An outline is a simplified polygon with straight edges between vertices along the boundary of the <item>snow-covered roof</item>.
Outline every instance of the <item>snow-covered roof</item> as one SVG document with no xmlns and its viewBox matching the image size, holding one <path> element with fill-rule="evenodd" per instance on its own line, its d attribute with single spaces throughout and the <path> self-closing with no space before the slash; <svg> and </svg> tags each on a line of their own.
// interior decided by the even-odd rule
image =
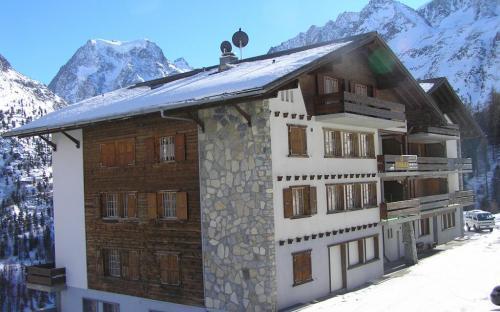
<svg viewBox="0 0 500 312">
<path fill-rule="evenodd" d="M 50 132 L 59 129 L 75 128 L 88 124 L 101 121 L 120 118 L 165 110 L 175 109 L 248 96 L 263 94 L 272 84 L 285 78 L 292 77 L 304 67 L 356 41 L 353 37 L 307 49 L 298 49 L 267 56 L 248 59 L 234 64 L 232 68 L 221 72 L 215 67 L 178 79 L 153 87 L 142 84 L 113 91 L 102 95 L 87 99 L 49 114 L 4 134 L 6 136 L 30 135 Z"/>
</svg>

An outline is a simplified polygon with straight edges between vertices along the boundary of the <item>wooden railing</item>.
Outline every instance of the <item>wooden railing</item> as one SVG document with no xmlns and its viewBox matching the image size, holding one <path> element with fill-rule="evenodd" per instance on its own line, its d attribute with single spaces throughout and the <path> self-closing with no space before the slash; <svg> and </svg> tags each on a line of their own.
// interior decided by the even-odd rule
<svg viewBox="0 0 500 312">
<path fill-rule="evenodd" d="M 314 112 L 315 115 L 321 115 L 341 113 L 349 113 L 384 119 L 404 122 L 406 120 L 405 113 L 405 105 L 388 101 L 377 98 L 359 95 L 345 91 L 343 92 L 324 94 L 315 96 L 311 99 L 305 99 L 313 102 Z"/>
<path fill-rule="evenodd" d="M 457 170 L 463 172 L 472 172 L 472 160 L 469 158 L 453 158 L 431 157 L 419 157 L 415 155 L 378 155 L 377 158 L 379 172 L 398 172 L 421 171 L 453 171 Z"/>
<path fill-rule="evenodd" d="M 400 217 L 404 217 L 426 213 L 432 213 L 444 208 L 451 208 L 459 206 L 468 206 L 474 204 L 474 192 L 470 190 L 465 191 L 458 191 L 451 193 L 420 197 L 413 199 L 387 203 L 380 203 L 380 215 L 381 219 L 388 219 Z"/>
<path fill-rule="evenodd" d="M 458 126 L 453 124 L 449 124 L 451 125 L 435 126 L 418 126 L 414 127 L 412 133 L 418 133 L 420 132 L 429 133 L 441 135 L 452 136 L 459 136 L 460 132 Z"/>
<path fill-rule="evenodd" d="M 54 263 L 44 264 L 31 266 L 27 267 L 27 275 L 26 279 L 27 283 L 36 285 L 47 286 L 51 287 L 54 286 L 65 285 L 66 279 L 65 268 L 55 268 Z"/>
</svg>

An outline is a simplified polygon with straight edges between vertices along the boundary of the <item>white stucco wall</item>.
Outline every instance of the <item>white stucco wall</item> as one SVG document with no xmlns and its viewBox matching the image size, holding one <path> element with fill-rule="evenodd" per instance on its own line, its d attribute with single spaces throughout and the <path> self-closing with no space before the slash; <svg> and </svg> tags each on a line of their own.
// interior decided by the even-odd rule
<svg viewBox="0 0 500 312">
<path fill-rule="evenodd" d="M 52 139 L 57 145 L 57 151 L 53 151 L 53 184 L 54 216 L 55 246 L 55 255 L 56 267 L 66 267 L 66 284 L 72 287 L 87 288 L 86 242 L 85 233 L 84 200 L 83 154 L 82 130 L 76 130 L 67 132 L 80 141 L 80 149 L 76 148 L 75 144 L 66 137 L 59 133 L 53 134 Z"/>
<path fill-rule="evenodd" d="M 70 287 L 61 293 L 61 304 L 63 312 L 76 312 L 83 311 L 83 298 L 107 302 L 120 304 L 120 312 L 148 312 L 152 310 L 162 312 L 167 312 L 174 311 L 185 312 L 206 311 L 206 309 L 202 308 L 165 302 L 130 296 L 88 289 L 83 289 Z"/>
<path fill-rule="evenodd" d="M 383 250 L 380 225 L 375 228 L 369 228 L 322 238 L 290 244 L 278 245 L 278 241 L 354 226 L 380 222 L 379 208 L 373 208 L 349 212 L 327 214 L 326 184 L 344 183 L 377 182 L 377 202 L 380 202 L 380 190 L 377 177 L 329 179 L 309 179 L 310 175 L 365 174 L 378 172 L 376 159 L 345 159 L 324 157 L 324 139 L 323 128 L 373 133 L 375 138 L 375 155 L 379 150 L 378 129 L 343 125 L 316 121 L 314 116 L 309 122 L 300 89 L 294 89 L 294 103 L 281 101 L 280 97 L 269 100 L 271 115 L 271 135 L 273 190 L 273 200 L 275 212 L 276 268 L 276 277 L 279 309 L 301 302 L 306 302 L 330 293 L 329 254 L 328 246 L 334 244 L 379 233 L 379 258 L 382 259 Z M 308 185 L 317 187 L 317 214 L 310 217 L 295 219 L 285 219 L 283 208 L 283 189 L 295 185 Z M 292 252 L 312 249 L 311 254 L 313 282 L 293 287 L 293 261 Z M 288 157 L 288 124 L 307 126 L 307 149 L 309 157 Z M 355 287 L 383 274 L 383 261 L 379 260 L 347 271 L 347 288 Z M 301 179 L 303 174 L 309 176 L 306 180 Z M 282 181 L 277 181 L 277 176 L 283 176 Z M 297 182 L 293 176 L 302 176 Z M 286 176 L 292 176 L 290 181 L 286 181 Z M 284 112 L 288 113 L 288 117 L 283 117 Z M 275 116 L 275 112 L 280 112 L 279 116 Z M 292 114 L 296 114 L 296 118 L 292 118 Z M 298 117 L 304 115 L 303 120 Z"/>
</svg>

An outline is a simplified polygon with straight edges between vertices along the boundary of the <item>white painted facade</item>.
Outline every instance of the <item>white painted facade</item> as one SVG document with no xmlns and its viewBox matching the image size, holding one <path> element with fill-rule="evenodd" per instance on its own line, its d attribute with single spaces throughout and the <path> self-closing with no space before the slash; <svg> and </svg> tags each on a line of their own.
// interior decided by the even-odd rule
<svg viewBox="0 0 500 312">
<path fill-rule="evenodd" d="M 280 96 L 269 100 L 272 156 L 273 192 L 275 227 L 277 300 L 279 309 L 299 303 L 307 302 L 330 293 L 330 263 L 329 246 L 373 235 L 379 234 L 379 258 L 373 261 L 347 270 L 346 275 L 347 289 L 351 289 L 383 275 L 381 230 L 380 226 L 312 239 L 312 235 L 324 232 L 380 222 L 379 208 L 375 208 L 327 214 L 326 185 L 339 183 L 362 182 L 377 182 L 377 203 L 381 201 L 377 176 L 370 176 L 377 173 L 377 159 L 347 158 L 324 158 L 324 136 L 323 129 L 349 130 L 357 132 L 368 132 L 374 134 L 374 138 L 378 138 L 378 129 L 329 122 L 324 119 L 320 122 L 314 116 L 309 121 L 300 88 L 293 89 L 293 101 L 283 101 Z M 283 189 L 300 185 L 316 186 L 317 191 L 317 214 L 308 217 L 293 219 L 284 218 L 283 199 Z M 292 253 L 311 249 L 312 281 L 293 287 L 293 260 Z M 308 157 L 289 157 L 288 134 L 288 125 L 298 125 L 307 126 L 307 147 Z M 311 236 L 308 241 L 288 243 L 288 239 Z M 375 140 L 375 155 L 379 150 L 379 141 Z M 278 244 L 279 240 L 286 242 L 282 245 Z M 310 179 L 310 175 L 316 175 L 315 179 Z M 360 174 L 352 178 L 350 174 Z M 281 181 L 276 178 L 279 176 L 283 177 Z M 295 176 L 300 176 L 299 180 L 295 180 Z M 346 179 L 343 174 L 350 175 Z M 330 175 L 325 180 L 324 175 Z M 336 176 L 342 174 L 341 179 Z M 301 177 L 307 175 L 306 180 Z M 316 177 L 322 175 L 321 180 Z M 285 178 L 291 176 L 290 181 Z M 286 118 L 283 113 L 288 113 Z M 335 178 L 330 177 L 334 174 Z"/>
<path fill-rule="evenodd" d="M 67 132 L 72 136 L 80 141 L 80 149 L 76 148 L 75 143 L 71 141 L 61 133 L 56 133 L 52 135 L 52 140 L 57 146 L 57 150 L 53 152 L 52 162 L 53 170 L 53 185 L 55 249 L 55 257 L 56 267 L 66 267 L 66 286 L 87 289 L 86 237 L 85 232 L 84 197 L 83 152 L 83 142 L 81 129 Z"/>
</svg>

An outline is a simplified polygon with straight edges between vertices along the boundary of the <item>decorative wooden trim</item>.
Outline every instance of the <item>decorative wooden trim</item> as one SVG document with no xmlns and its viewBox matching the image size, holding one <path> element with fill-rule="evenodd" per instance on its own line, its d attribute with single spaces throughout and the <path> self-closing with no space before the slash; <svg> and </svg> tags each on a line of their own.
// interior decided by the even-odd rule
<svg viewBox="0 0 500 312">
<path fill-rule="evenodd" d="M 68 132 L 62 131 L 60 132 L 70 140 L 75 143 L 77 149 L 81 148 L 80 147 L 80 141 L 75 138 L 67 133 Z"/>
<path fill-rule="evenodd" d="M 279 117 L 280 113 L 280 111 L 275 111 L 274 113 L 275 117 Z"/>
<path fill-rule="evenodd" d="M 40 138 L 50 146 L 52 147 L 53 151 L 57 151 L 57 145 L 47 138 L 42 135 L 39 135 Z"/>
<path fill-rule="evenodd" d="M 301 114 L 300 116 L 299 114 L 299 119 L 302 120 L 303 120 L 305 115 Z"/>
</svg>

